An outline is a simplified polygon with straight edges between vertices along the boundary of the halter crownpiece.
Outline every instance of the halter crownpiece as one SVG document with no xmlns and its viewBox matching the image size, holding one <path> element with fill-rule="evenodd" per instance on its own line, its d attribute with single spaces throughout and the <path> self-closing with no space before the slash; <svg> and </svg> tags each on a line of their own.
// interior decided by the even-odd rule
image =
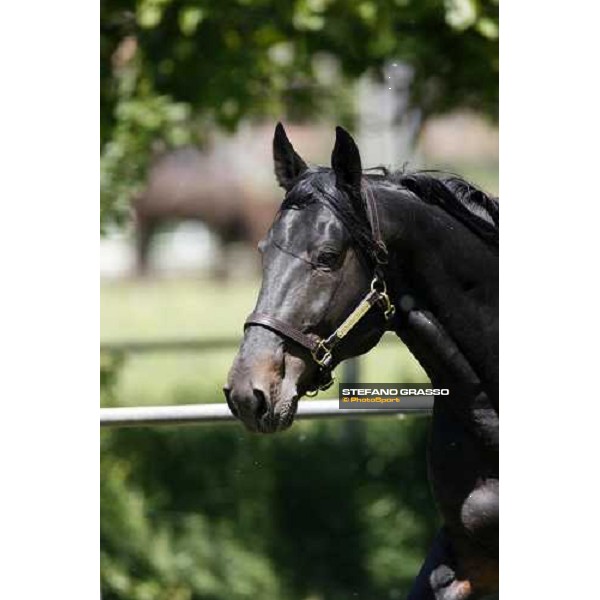
<svg viewBox="0 0 600 600">
<path fill-rule="evenodd" d="M 356 307 L 328 338 L 322 338 L 315 334 L 308 334 L 287 323 L 267 314 L 259 312 L 252 312 L 244 323 L 244 330 L 253 325 L 262 326 L 275 332 L 307 349 L 310 353 L 313 360 L 318 365 L 318 374 L 317 381 L 313 388 L 306 392 L 307 396 L 315 395 L 320 390 L 327 390 L 334 382 L 331 367 L 333 360 L 333 350 L 358 324 L 373 306 L 379 306 L 383 312 L 386 321 L 390 320 L 395 314 L 395 308 L 389 297 L 383 276 L 381 266 L 387 264 L 388 254 L 387 248 L 380 234 L 378 218 L 373 195 L 366 182 L 363 187 L 365 194 L 368 219 L 371 227 L 374 250 L 370 253 L 374 263 L 374 274 L 369 291 Z"/>
</svg>

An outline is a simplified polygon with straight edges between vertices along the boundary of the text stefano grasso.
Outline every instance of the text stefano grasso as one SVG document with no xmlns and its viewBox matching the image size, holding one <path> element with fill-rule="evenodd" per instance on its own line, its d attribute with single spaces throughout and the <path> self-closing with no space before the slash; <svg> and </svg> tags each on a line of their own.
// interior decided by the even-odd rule
<svg viewBox="0 0 600 600">
<path fill-rule="evenodd" d="M 346 395 L 373 396 L 414 396 L 423 395 L 432 396 L 449 395 L 449 388 L 362 388 L 343 388 L 341 394 Z"/>
</svg>

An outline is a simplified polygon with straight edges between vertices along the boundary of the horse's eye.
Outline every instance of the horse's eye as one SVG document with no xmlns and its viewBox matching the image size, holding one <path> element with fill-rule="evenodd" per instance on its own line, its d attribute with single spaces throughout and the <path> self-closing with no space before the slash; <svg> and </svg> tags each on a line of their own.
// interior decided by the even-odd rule
<svg viewBox="0 0 600 600">
<path fill-rule="evenodd" d="M 318 253 L 317 261 L 318 265 L 325 268 L 331 268 L 335 267 L 337 263 L 340 255 L 336 252 L 331 250 L 324 250 Z"/>
</svg>

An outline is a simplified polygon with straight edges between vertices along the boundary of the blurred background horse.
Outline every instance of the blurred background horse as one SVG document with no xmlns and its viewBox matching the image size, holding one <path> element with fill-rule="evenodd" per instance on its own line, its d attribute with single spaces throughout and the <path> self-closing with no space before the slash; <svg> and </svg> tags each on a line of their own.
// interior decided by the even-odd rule
<svg viewBox="0 0 600 600">
<path fill-rule="evenodd" d="M 135 225 L 137 274 L 147 276 L 149 269 L 150 247 L 156 233 L 162 225 L 188 220 L 199 221 L 207 228 L 218 242 L 221 255 L 215 263 L 219 268 L 217 275 L 226 275 L 227 250 L 232 243 L 240 243 L 253 249 L 265 234 L 277 211 L 278 204 L 269 197 L 257 197 L 231 166 L 220 158 L 218 153 L 204 153 L 191 145 L 165 153 L 156 158 L 150 168 L 144 190 L 133 199 L 132 205 Z"/>
</svg>

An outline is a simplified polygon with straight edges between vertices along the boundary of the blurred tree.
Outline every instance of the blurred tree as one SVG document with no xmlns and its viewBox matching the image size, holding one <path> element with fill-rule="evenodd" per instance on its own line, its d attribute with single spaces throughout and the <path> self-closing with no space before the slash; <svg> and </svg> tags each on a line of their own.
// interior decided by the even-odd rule
<svg viewBox="0 0 600 600">
<path fill-rule="evenodd" d="M 122 218 L 151 158 L 153 142 L 159 140 L 168 146 L 202 141 L 211 126 L 233 131 L 241 119 L 269 115 L 299 119 L 329 111 L 341 122 L 348 122 L 352 111 L 348 98 L 349 83 L 368 71 L 383 78 L 384 66 L 391 60 L 401 61 L 412 67 L 411 102 L 422 111 L 423 117 L 461 107 L 472 108 L 496 118 L 498 93 L 498 0 L 101 0 L 101 113 L 102 195 L 101 222 L 105 224 Z"/>
<path fill-rule="evenodd" d="M 168 429 L 137 429 L 103 432 L 101 448 L 101 581 L 103 600 L 268 600 L 345 599 L 394 600 L 405 597 L 438 524 L 428 487 L 424 457 L 427 420 L 416 417 L 409 420 L 375 419 L 350 436 L 342 423 L 301 423 L 281 436 L 256 436 L 234 426 Z"/>
</svg>

